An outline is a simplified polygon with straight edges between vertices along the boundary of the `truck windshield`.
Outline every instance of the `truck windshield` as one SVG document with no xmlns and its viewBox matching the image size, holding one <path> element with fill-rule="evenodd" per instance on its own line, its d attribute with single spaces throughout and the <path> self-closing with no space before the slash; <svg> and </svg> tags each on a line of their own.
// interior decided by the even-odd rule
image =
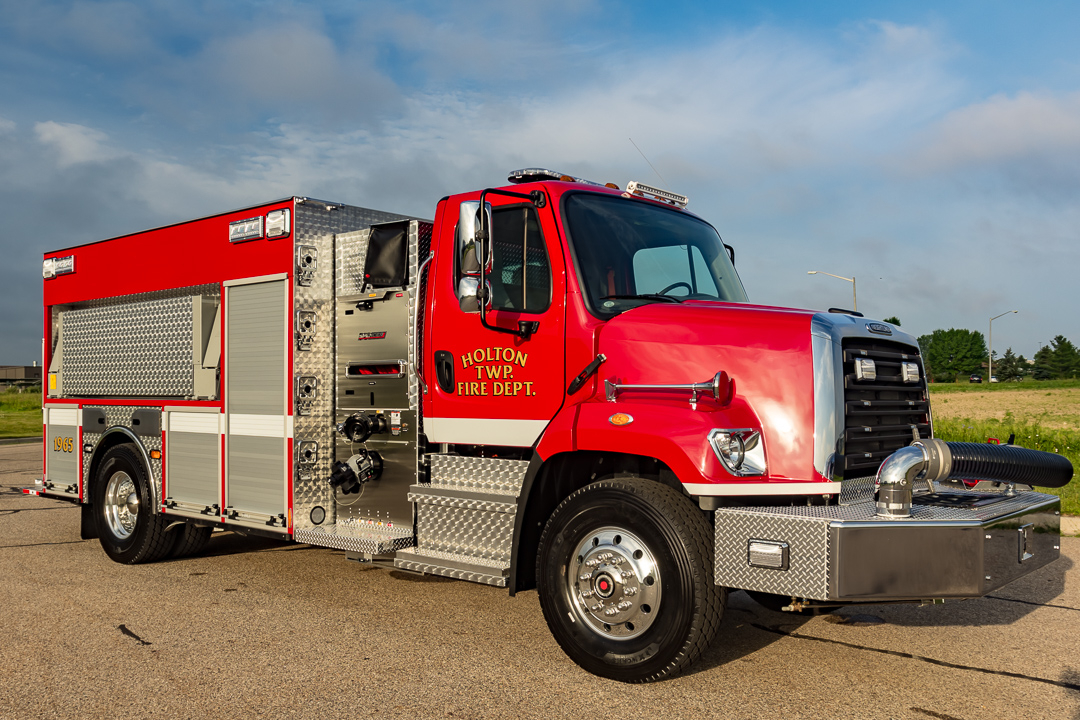
<svg viewBox="0 0 1080 720">
<path fill-rule="evenodd" d="M 687 299 L 747 302 L 746 294 L 719 236 L 709 224 L 680 211 L 612 195 L 577 193 L 565 197 L 564 209 L 567 232 L 576 258 L 581 284 L 591 311 L 599 317 L 609 317 L 645 303 L 658 302 L 680 302 Z"/>
</svg>

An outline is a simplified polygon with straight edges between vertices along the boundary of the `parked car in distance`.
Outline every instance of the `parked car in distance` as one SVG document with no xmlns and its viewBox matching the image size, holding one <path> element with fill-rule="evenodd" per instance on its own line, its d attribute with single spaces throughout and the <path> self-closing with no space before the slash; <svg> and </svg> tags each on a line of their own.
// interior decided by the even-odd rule
<svg viewBox="0 0 1080 720">
<path fill-rule="evenodd" d="M 995 383 L 999 382 L 997 376 L 993 376 L 990 376 L 990 383 Z"/>
<path fill-rule="evenodd" d="M 982 379 L 981 375 L 976 374 L 972 374 L 969 378 L 969 383 L 981 383 Z"/>
</svg>

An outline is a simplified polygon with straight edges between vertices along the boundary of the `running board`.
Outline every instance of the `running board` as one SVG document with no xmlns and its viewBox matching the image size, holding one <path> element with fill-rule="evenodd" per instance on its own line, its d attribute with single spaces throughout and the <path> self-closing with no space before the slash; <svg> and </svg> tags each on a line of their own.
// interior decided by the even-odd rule
<svg viewBox="0 0 1080 720">
<path fill-rule="evenodd" d="M 433 550 L 423 550 L 415 548 L 407 548 L 397 552 L 394 562 L 395 567 L 410 571 L 453 578 L 500 587 L 507 587 L 509 565 L 498 561 Z"/>
</svg>

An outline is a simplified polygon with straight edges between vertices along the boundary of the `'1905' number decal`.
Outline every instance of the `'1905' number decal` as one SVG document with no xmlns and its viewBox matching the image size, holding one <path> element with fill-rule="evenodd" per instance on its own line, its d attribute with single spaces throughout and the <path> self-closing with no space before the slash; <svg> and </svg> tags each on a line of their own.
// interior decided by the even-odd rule
<svg viewBox="0 0 1080 720">
<path fill-rule="evenodd" d="M 66 438 L 62 437 L 56 437 L 54 440 L 54 451 L 59 452 L 73 452 L 73 438 L 69 437 Z"/>
</svg>

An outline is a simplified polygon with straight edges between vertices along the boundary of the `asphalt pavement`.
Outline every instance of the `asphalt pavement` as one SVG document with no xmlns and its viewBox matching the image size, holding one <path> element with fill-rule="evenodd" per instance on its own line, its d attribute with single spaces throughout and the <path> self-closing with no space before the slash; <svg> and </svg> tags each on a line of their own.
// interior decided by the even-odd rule
<svg viewBox="0 0 1080 720">
<path fill-rule="evenodd" d="M 906 718 L 952 720 L 1080 717 L 1080 538 L 1063 538 L 1061 560 L 985 598 L 936 606 L 861 606 L 811 618 L 767 611 L 740 592 L 733 593 L 717 643 L 691 671 L 667 681 L 634 687 L 590 676 L 566 658 L 547 631 L 535 591 L 512 598 L 502 589 L 363 566 L 332 550 L 217 532 L 201 557 L 137 566 L 109 562 L 96 540 L 79 539 L 79 509 L 69 503 L 20 494 L 40 470 L 40 445 L 0 445 L 0 718 L 581 718 Z"/>
</svg>

